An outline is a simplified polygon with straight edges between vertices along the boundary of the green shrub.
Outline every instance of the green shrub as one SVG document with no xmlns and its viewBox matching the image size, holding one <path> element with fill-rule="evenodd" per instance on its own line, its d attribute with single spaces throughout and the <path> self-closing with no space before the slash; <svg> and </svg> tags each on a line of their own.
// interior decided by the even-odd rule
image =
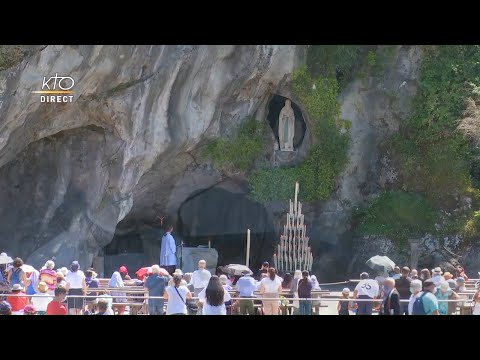
<svg viewBox="0 0 480 360">
<path fill-rule="evenodd" d="M 201 154 L 205 158 L 211 159 L 216 167 L 228 171 L 244 171 L 253 166 L 255 160 L 261 155 L 264 149 L 263 141 L 265 128 L 264 123 L 257 121 L 253 119 L 249 119 L 241 126 L 231 139 L 225 138 L 219 138 L 209 142 Z"/>
<path fill-rule="evenodd" d="M 338 84 L 335 78 L 327 78 L 319 77 L 314 79 L 305 67 L 299 69 L 293 74 L 292 87 L 293 91 L 307 112 L 311 120 L 311 126 L 314 144 L 307 157 L 299 166 L 291 168 L 269 169 L 254 172 L 250 178 L 251 194 L 254 199 L 262 202 L 274 200 L 287 200 L 292 197 L 295 181 L 300 181 L 300 199 L 307 201 L 313 201 L 327 199 L 335 189 L 337 178 L 344 168 L 348 160 L 347 153 L 349 142 L 349 133 L 342 134 L 337 127 L 340 114 L 340 107 L 337 100 L 338 90 Z"/>
<path fill-rule="evenodd" d="M 361 65 L 367 50 L 366 46 L 358 45 L 310 45 L 307 54 L 307 65 L 309 73 L 316 77 L 320 76 L 328 78 L 333 78 L 338 77 L 341 89 L 354 78 L 355 72 Z"/>
<path fill-rule="evenodd" d="M 399 159 L 399 168 L 404 181 L 403 188 L 408 191 L 423 192 L 437 207 L 448 208 L 455 206 L 455 198 L 463 195 L 471 185 L 471 175 L 478 166 L 470 145 L 460 132 L 456 131 L 458 121 L 463 115 L 467 98 L 471 97 L 474 89 L 470 84 L 480 83 L 480 46 L 447 45 L 438 47 L 429 51 L 423 60 L 419 87 L 411 116 L 403 123 L 398 136 L 394 139 L 393 144 Z"/>
<path fill-rule="evenodd" d="M 434 209 L 424 197 L 414 194 L 402 192 L 384 192 L 378 198 L 374 200 L 360 217 L 359 232 L 364 235 L 375 235 L 384 236 L 401 243 L 405 243 L 409 238 L 422 236 L 426 234 L 435 232 L 435 223 L 439 216 L 438 211 Z"/>
</svg>

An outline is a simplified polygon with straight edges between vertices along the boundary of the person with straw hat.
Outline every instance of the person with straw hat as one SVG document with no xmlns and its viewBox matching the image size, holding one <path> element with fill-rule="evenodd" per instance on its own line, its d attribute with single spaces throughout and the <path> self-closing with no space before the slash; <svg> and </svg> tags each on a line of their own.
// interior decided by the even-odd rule
<svg viewBox="0 0 480 360">
<path fill-rule="evenodd" d="M 53 300 L 53 296 L 49 296 L 49 289 L 48 284 L 44 283 L 46 282 L 41 281 L 38 285 L 38 290 L 37 294 L 33 295 L 31 300 L 33 305 L 37 310 L 37 315 L 47 315 L 47 307 L 49 303 Z"/>
<path fill-rule="evenodd" d="M 24 289 L 23 285 L 19 284 L 15 284 L 12 288 L 12 295 L 16 295 L 18 296 L 14 296 L 8 297 L 7 301 L 9 302 L 12 308 L 12 314 L 15 315 L 19 315 L 23 314 L 23 309 L 24 311 L 25 306 L 27 306 L 29 302 L 29 300 L 27 296 L 23 296 L 21 295 L 26 295 L 24 291 Z"/>
</svg>

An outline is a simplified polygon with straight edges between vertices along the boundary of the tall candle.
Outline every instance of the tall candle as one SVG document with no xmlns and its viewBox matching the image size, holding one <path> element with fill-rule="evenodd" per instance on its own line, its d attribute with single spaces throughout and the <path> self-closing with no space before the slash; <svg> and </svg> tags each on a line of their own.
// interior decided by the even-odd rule
<svg viewBox="0 0 480 360">
<path fill-rule="evenodd" d="M 247 232 L 247 244 L 246 261 L 246 266 L 249 267 L 249 263 L 250 247 L 250 229 L 248 229 Z"/>
<path fill-rule="evenodd" d="M 294 205 L 296 209 L 297 206 L 297 201 L 298 197 L 299 185 L 298 180 L 295 185 L 295 200 Z"/>
</svg>

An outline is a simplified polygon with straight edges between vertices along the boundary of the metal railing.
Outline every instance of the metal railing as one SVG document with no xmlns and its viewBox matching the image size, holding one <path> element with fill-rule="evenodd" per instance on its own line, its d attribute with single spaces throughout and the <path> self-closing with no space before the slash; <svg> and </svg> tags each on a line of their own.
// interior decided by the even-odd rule
<svg viewBox="0 0 480 360">
<path fill-rule="evenodd" d="M 68 299 L 77 298 L 82 299 L 81 311 L 85 310 L 90 305 L 94 305 L 101 299 L 106 299 L 112 304 L 113 308 L 122 306 L 135 307 L 145 307 L 148 315 L 148 303 L 149 299 L 164 299 L 166 307 L 169 301 L 162 296 L 149 296 L 148 293 L 142 293 L 141 296 L 134 294 L 122 294 L 114 295 L 110 294 L 100 295 L 67 295 L 64 301 L 68 311 Z M 294 301 L 299 302 L 308 301 L 312 302 L 312 308 L 322 307 L 322 303 L 337 302 L 349 302 L 353 303 L 368 302 L 376 304 L 377 306 L 383 302 L 383 299 L 360 299 L 337 297 L 316 297 L 312 298 L 280 297 L 270 298 L 258 296 L 252 297 L 231 297 L 232 302 L 240 300 L 256 302 L 273 301 L 287 303 L 289 305 L 279 304 L 279 308 L 287 306 L 291 308 Z M 474 302 L 471 298 L 462 298 L 456 299 L 444 299 L 446 300 L 436 299 L 440 303 L 445 302 L 449 303 L 452 302 L 463 305 L 459 307 L 470 308 Z M 0 294 L 0 300 L 13 297 L 24 297 L 28 298 L 30 303 L 33 297 L 53 298 L 53 296 L 48 294 L 24 295 L 26 294 Z M 197 302 L 200 298 L 192 296 L 189 300 Z M 409 300 L 403 299 L 400 303 L 409 303 Z M 464 296 L 473 295 L 473 293 L 460 294 Z M 118 301 L 118 299 L 125 299 L 125 301 Z M 128 301 L 133 299 L 137 301 Z"/>
</svg>

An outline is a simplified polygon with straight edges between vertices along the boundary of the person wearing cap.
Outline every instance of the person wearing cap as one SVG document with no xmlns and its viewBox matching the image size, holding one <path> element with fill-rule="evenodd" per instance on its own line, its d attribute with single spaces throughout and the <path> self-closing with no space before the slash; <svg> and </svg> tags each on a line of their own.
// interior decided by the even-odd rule
<svg viewBox="0 0 480 360">
<path fill-rule="evenodd" d="M 175 270 L 171 277 L 170 275 L 168 278 L 168 286 L 174 286 L 174 283 L 173 276 L 177 275 L 181 277 L 182 278 L 181 282 L 181 286 L 186 286 L 188 285 L 187 281 L 183 278 L 184 276 L 184 275 L 181 269 L 175 269 Z"/>
<path fill-rule="evenodd" d="M 357 311 L 357 315 L 372 315 L 373 311 L 373 301 L 379 294 L 379 286 L 377 281 L 369 278 L 369 274 L 366 272 L 360 273 L 360 281 L 357 285 L 354 290 L 354 298 L 357 299 L 366 300 L 370 299 L 372 301 L 359 301 L 357 305 L 358 307 Z"/>
<path fill-rule="evenodd" d="M 395 280 L 395 287 L 398 292 L 400 296 L 400 300 L 409 300 L 411 296 L 410 286 L 412 279 L 409 277 L 410 269 L 406 266 L 401 269 L 401 277 Z M 408 315 L 408 302 L 404 301 L 405 302 L 400 302 L 401 315 Z"/>
<path fill-rule="evenodd" d="M 456 281 L 456 286 L 454 291 L 458 293 L 462 293 L 466 291 L 465 283 L 465 279 L 462 277 L 458 277 Z"/>
<path fill-rule="evenodd" d="M 168 285 L 168 281 L 166 277 L 160 274 L 160 266 L 156 265 L 151 266 L 152 271 L 152 275 L 148 277 L 144 285 L 149 291 L 148 295 L 149 297 L 148 301 L 149 309 L 149 315 L 164 315 L 164 299 L 150 297 L 163 297 L 165 290 Z"/>
<path fill-rule="evenodd" d="M 21 295 L 26 295 L 24 291 L 24 289 L 23 285 L 19 284 L 15 284 L 12 288 L 12 295 L 17 295 L 15 296 L 8 296 L 7 300 L 11 306 L 13 315 L 18 315 L 22 314 L 25 307 L 25 306 L 29 304 L 29 300 L 27 296 L 23 296 Z"/>
<path fill-rule="evenodd" d="M 436 288 L 435 295 L 439 302 L 438 306 L 440 315 L 452 315 L 455 310 L 456 304 L 455 302 L 449 302 L 445 300 L 455 300 L 459 298 L 457 294 L 451 289 L 447 281 L 443 281 L 440 286 Z"/>
<path fill-rule="evenodd" d="M 67 290 L 69 296 L 67 300 L 68 304 L 68 308 L 71 315 L 81 315 L 83 310 L 83 297 L 76 297 L 78 296 L 87 294 L 87 287 L 84 273 L 80 269 L 78 261 L 73 261 L 67 274 L 65 278 L 67 285 Z M 69 297 L 74 295 L 75 297 Z"/>
<path fill-rule="evenodd" d="M 237 281 L 236 288 L 238 294 L 241 299 L 239 299 L 239 307 L 241 315 L 255 315 L 254 304 L 252 300 L 247 300 L 250 298 L 255 298 L 254 293 L 257 287 L 255 280 L 250 274 L 250 272 L 245 269 L 242 273 L 242 277 Z"/>
<path fill-rule="evenodd" d="M 422 289 L 423 285 L 421 280 L 419 279 L 415 279 L 411 281 L 410 286 L 410 290 L 411 294 L 408 305 L 408 315 L 413 315 L 413 305 L 416 300 L 422 293 Z"/>
<path fill-rule="evenodd" d="M 206 269 L 206 261 L 201 259 L 198 263 L 198 270 L 195 270 L 192 275 L 192 284 L 194 288 L 194 297 L 198 297 L 198 294 L 208 285 L 211 275 L 210 271 Z"/>
<path fill-rule="evenodd" d="M 160 262 L 160 266 L 167 270 L 171 276 L 174 271 L 177 264 L 176 253 L 176 244 L 174 239 L 171 233 L 173 230 L 173 226 L 170 224 L 166 224 L 165 227 L 166 232 L 162 239 L 161 243 Z"/>
<path fill-rule="evenodd" d="M 122 278 L 122 280 L 131 280 L 131 278 L 128 273 L 128 270 L 126 266 L 122 266 L 119 268 L 119 272 Z"/>
<path fill-rule="evenodd" d="M 47 311 L 48 304 L 53 300 L 53 296 L 47 296 L 49 295 L 48 290 L 49 290 L 48 286 L 45 282 L 41 281 L 38 285 L 38 290 L 37 294 L 33 295 L 31 299 L 32 303 L 35 307 L 37 310 L 37 315 L 46 315 Z"/>
<path fill-rule="evenodd" d="M 345 287 L 342 291 L 342 297 L 343 301 L 339 301 L 337 307 L 338 315 L 350 315 L 349 309 L 350 310 L 354 310 L 354 306 L 352 301 L 346 301 L 350 296 L 350 289 Z"/>
<path fill-rule="evenodd" d="M 445 281 L 445 279 L 442 275 L 442 271 L 440 267 L 435 267 L 433 270 L 433 274 L 432 279 L 437 287 L 440 286 L 441 283 Z"/>
<path fill-rule="evenodd" d="M 425 295 L 420 297 L 422 302 L 425 315 L 439 315 L 438 300 L 434 294 L 436 290 L 436 285 L 432 279 L 428 279 L 423 282 L 423 287 Z"/>
<path fill-rule="evenodd" d="M 395 278 L 395 280 L 400 278 L 401 276 L 401 270 L 399 266 L 395 266 L 394 269 L 394 273 L 392 277 L 394 280 Z"/>
</svg>

